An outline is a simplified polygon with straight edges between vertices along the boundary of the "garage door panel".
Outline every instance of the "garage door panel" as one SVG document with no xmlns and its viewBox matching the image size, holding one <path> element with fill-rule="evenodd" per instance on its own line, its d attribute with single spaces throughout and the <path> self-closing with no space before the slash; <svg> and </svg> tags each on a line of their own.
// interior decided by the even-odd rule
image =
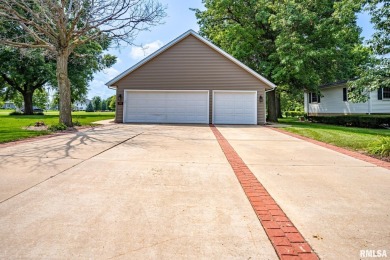
<svg viewBox="0 0 390 260">
<path fill-rule="evenodd" d="M 213 122 L 216 124 L 257 124 L 257 93 L 254 91 L 214 91 Z"/>
<path fill-rule="evenodd" d="M 125 122 L 137 122 L 160 123 L 209 123 L 208 101 L 209 93 L 208 91 L 126 91 L 124 116 Z"/>
</svg>

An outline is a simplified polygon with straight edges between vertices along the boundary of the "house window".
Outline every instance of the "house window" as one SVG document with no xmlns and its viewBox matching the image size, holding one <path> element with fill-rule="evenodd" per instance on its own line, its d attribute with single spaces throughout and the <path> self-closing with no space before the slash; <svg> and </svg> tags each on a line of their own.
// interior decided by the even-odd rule
<svg viewBox="0 0 390 260">
<path fill-rule="evenodd" d="M 343 101 L 346 101 L 347 103 L 348 99 L 348 92 L 347 88 L 343 88 Z"/>
<path fill-rule="evenodd" d="M 382 89 L 383 92 L 382 93 L 383 99 L 390 99 L 390 87 L 386 87 Z"/>
<path fill-rule="evenodd" d="M 310 92 L 309 95 L 309 103 L 320 103 L 320 95 L 316 93 L 312 92 Z"/>
</svg>

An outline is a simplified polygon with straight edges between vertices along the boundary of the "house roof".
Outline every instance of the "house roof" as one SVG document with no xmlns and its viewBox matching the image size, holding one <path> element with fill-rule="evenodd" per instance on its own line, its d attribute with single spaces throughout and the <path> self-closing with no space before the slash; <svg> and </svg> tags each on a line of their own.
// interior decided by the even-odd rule
<svg viewBox="0 0 390 260">
<path fill-rule="evenodd" d="M 325 88 L 335 87 L 338 86 L 343 85 L 349 81 L 347 80 L 343 80 L 339 81 L 331 83 L 324 84 L 319 86 L 320 89 Z"/>
<path fill-rule="evenodd" d="M 207 45 L 228 59 L 242 68 L 267 85 L 272 89 L 276 88 L 276 85 L 250 68 L 238 60 L 221 49 L 204 38 L 192 30 L 189 30 L 161 48 L 155 52 L 145 58 L 136 64 L 106 83 L 107 87 L 116 87 L 115 84 L 120 80 L 148 62 L 182 40 L 191 35 Z"/>
</svg>

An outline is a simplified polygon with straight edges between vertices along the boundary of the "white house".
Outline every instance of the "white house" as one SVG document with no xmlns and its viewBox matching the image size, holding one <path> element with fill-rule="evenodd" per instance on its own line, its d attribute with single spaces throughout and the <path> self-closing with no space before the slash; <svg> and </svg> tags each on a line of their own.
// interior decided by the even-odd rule
<svg viewBox="0 0 390 260">
<path fill-rule="evenodd" d="M 78 101 L 73 104 L 74 110 L 78 111 L 82 111 L 86 110 L 87 107 L 91 101 L 92 100 L 86 99 L 84 102 L 80 101 Z"/>
<path fill-rule="evenodd" d="M 304 106 L 305 112 L 309 115 L 337 115 L 360 114 L 390 114 L 390 88 L 381 88 L 375 91 L 370 92 L 368 101 L 364 103 L 353 103 L 348 100 L 348 89 L 344 81 L 341 83 L 330 84 L 320 88 L 321 92 L 321 96 L 315 93 L 305 93 L 304 98 Z"/>
<path fill-rule="evenodd" d="M 16 109 L 16 107 L 14 103 L 15 102 L 10 101 L 6 101 L 3 106 L 2 108 L 5 109 Z"/>
</svg>

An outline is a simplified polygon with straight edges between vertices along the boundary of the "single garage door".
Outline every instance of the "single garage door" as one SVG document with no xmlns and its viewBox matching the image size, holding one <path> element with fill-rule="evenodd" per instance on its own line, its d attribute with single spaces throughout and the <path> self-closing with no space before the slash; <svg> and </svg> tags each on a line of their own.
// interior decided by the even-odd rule
<svg viewBox="0 0 390 260">
<path fill-rule="evenodd" d="M 213 124 L 257 124 L 257 91 L 214 91 L 213 96 Z"/>
<path fill-rule="evenodd" d="M 209 91 L 125 91 L 124 118 L 124 122 L 157 123 L 209 123 Z"/>
</svg>

